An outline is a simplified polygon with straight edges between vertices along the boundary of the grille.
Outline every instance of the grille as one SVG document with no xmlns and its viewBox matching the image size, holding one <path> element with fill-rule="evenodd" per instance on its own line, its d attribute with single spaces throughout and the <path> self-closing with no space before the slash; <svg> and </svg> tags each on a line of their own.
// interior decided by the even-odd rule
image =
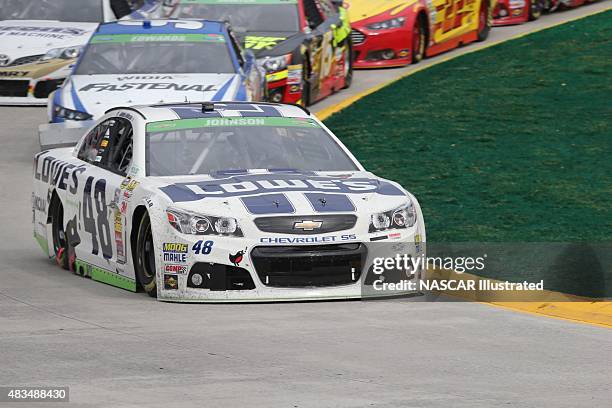
<svg viewBox="0 0 612 408">
<path fill-rule="evenodd" d="M 28 92 L 29 80 L 0 80 L 0 96 L 13 97 L 26 97 Z"/>
<path fill-rule="evenodd" d="M 352 29 L 351 34 L 351 39 L 352 43 L 356 45 L 364 42 L 366 37 L 363 33 L 355 29 Z"/>
<path fill-rule="evenodd" d="M 23 57 L 17 59 L 10 63 L 8 66 L 12 67 L 15 66 L 24 65 L 36 62 L 40 60 L 44 55 L 45 54 L 40 54 L 42 55 L 35 55 Z"/>
<path fill-rule="evenodd" d="M 316 245 L 302 246 L 279 246 L 255 247 L 251 252 L 251 259 L 261 281 L 265 286 L 274 287 L 316 287 L 335 286 L 354 283 L 358 281 L 367 255 L 367 247 L 361 243 L 352 243 L 350 244 Z"/>
<path fill-rule="evenodd" d="M 350 229 L 354 227 L 357 219 L 356 215 L 321 215 L 317 216 L 293 216 L 271 217 L 264 217 L 256 218 L 254 221 L 259 230 L 264 232 L 305 235 L 328 233 Z M 320 227 L 310 230 L 306 229 L 294 228 L 294 224 L 303 222 L 304 221 L 316 221 L 321 222 Z"/>
<path fill-rule="evenodd" d="M 37 98 L 47 98 L 51 92 L 52 92 L 62 85 L 64 79 L 56 79 L 58 80 L 53 80 L 39 81 L 36 85 L 34 89 L 34 96 Z"/>
</svg>

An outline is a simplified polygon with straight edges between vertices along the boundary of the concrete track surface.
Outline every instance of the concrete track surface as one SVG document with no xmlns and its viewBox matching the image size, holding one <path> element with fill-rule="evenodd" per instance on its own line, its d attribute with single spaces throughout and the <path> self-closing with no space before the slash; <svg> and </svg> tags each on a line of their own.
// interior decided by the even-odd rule
<svg viewBox="0 0 612 408">
<path fill-rule="evenodd" d="M 45 259 L 32 237 L 30 203 L 32 156 L 37 149 L 36 126 L 45 121 L 44 108 L 0 108 L 0 207 L 0 386 L 70 386 L 70 407 L 314 407 L 572 407 L 607 406 L 612 398 L 612 330 L 513 312 L 477 303 L 451 302 L 430 303 L 411 300 L 260 304 L 185 305 L 156 302 L 141 293 L 135 294 L 69 274 Z M 493 35 L 537 27 L 546 21 L 593 10 L 593 6 L 543 18 L 540 23 L 493 31 Z M 376 76 L 399 75 L 403 70 L 383 70 L 356 76 L 355 90 Z M 39 406 L 61 407 L 61 403 L 43 404 L 16 403 L 14 407 Z"/>
</svg>

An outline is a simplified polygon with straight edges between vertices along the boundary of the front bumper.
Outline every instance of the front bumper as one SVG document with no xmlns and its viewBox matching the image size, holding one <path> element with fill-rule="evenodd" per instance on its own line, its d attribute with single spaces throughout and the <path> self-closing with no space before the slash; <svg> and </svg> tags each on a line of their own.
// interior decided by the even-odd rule
<svg viewBox="0 0 612 408">
<path fill-rule="evenodd" d="M 47 104 L 49 94 L 61 86 L 67 75 L 69 74 L 71 61 L 61 60 L 50 60 L 48 61 L 40 62 L 12 67 L 6 67 L 0 68 L 0 105 L 34 105 L 43 106 Z"/>
<path fill-rule="evenodd" d="M 381 31 L 371 31 L 363 27 L 357 27 L 352 30 L 351 37 L 353 44 L 353 51 L 354 55 L 353 68 L 370 68 L 404 66 L 411 63 L 411 53 L 410 44 L 412 44 L 412 32 L 406 27 Z"/>
<path fill-rule="evenodd" d="M 406 230 L 367 234 L 361 237 L 348 233 L 331 234 L 327 236 L 300 236 L 267 237 L 256 240 L 179 235 L 171 247 L 181 251 L 172 253 L 164 250 L 169 242 L 162 242 L 157 265 L 158 299 L 166 301 L 187 302 L 236 302 L 243 301 L 256 302 L 340 299 L 355 299 L 413 294 L 417 291 L 378 292 L 372 289 L 372 281 L 377 279 L 372 270 L 374 259 L 394 257 L 399 253 L 417 256 L 424 255 L 424 247 L 419 243 L 421 234 L 416 227 Z M 392 271 L 395 277 L 399 273 L 408 281 L 422 278 L 422 270 L 413 275 L 405 271 Z M 193 248 L 211 247 L 208 254 L 195 254 Z M 304 238 L 310 242 L 296 244 L 295 238 Z M 200 275 L 194 282 L 193 277 L 195 273 Z M 236 256 L 242 251 L 242 258 Z"/>
</svg>

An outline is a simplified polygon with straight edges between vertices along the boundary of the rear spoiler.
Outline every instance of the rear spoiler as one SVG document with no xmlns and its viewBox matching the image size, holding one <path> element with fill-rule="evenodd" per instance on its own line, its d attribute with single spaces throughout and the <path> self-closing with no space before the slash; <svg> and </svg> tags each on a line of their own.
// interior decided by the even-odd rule
<svg viewBox="0 0 612 408">
<path fill-rule="evenodd" d="M 39 126 L 39 142 L 41 150 L 45 150 L 62 147 L 71 147 L 77 144 L 84 135 L 94 126 L 95 122 L 94 120 L 90 120 L 86 121 L 73 121 L 61 123 L 56 123 L 44 124 Z"/>
</svg>

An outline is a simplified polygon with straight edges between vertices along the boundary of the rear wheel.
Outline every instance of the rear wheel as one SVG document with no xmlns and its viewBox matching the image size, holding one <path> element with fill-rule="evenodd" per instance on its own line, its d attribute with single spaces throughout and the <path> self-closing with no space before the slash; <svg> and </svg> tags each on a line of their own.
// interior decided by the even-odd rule
<svg viewBox="0 0 612 408">
<path fill-rule="evenodd" d="M 425 23 L 419 15 L 416 20 L 413 28 L 412 35 L 412 42 L 411 46 L 412 50 L 411 59 L 412 64 L 416 64 L 424 58 L 427 44 L 426 27 Z"/>
<path fill-rule="evenodd" d="M 489 19 L 489 0 L 481 0 L 480 11 L 479 9 L 477 41 L 485 41 L 488 37 L 491 26 L 491 23 Z"/>
<path fill-rule="evenodd" d="M 536 20 L 540 18 L 546 5 L 546 0 L 530 0 L 529 18 L 529 22 L 530 21 Z"/>
<path fill-rule="evenodd" d="M 52 203 L 52 207 L 50 212 L 51 216 L 52 232 L 53 247 L 55 259 L 59 266 L 69 271 L 69 252 L 68 243 L 64 226 L 63 217 L 63 206 L 59 199 L 56 198 Z"/>
<path fill-rule="evenodd" d="M 157 297 L 157 286 L 155 260 L 154 245 L 150 219 L 148 213 L 145 213 L 140 221 L 136 243 L 135 264 L 136 273 L 138 280 L 145 291 L 150 297 Z"/>
</svg>

